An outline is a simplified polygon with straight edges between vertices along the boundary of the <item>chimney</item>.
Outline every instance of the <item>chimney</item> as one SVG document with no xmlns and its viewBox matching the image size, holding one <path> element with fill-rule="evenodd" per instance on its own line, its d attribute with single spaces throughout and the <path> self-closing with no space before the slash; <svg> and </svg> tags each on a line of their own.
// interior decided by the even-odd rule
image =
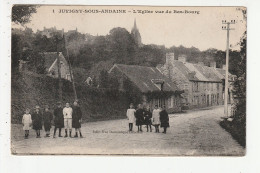
<svg viewBox="0 0 260 173">
<path fill-rule="evenodd" d="M 179 55 L 178 60 L 182 62 L 186 62 L 187 56 L 185 55 Z"/>
<path fill-rule="evenodd" d="M 210 67 L 212 67 L 216 68 L 216 63 L 217 62 L 213 61 L 211 62 L 210 63 Z"/>
<path fill-rule="evenodd" d="M 199 65 L 204 66 L 204 62 L 198 62 Z"/>
<path fill-rule="evenodd" d="M 174 57 L 174 53 L 166 53 L 166 64 L 169 65 L 172 61 L 173 63 Z"/>
</svg>

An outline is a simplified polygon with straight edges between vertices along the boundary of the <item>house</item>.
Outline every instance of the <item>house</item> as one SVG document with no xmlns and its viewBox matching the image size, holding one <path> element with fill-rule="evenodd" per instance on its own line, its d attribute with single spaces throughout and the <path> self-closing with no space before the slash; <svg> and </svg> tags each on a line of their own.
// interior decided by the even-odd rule
<svg viewBox="0 0 260 173">
<path fill-rule="evenodd" d="M 228 78 L 229 83 L 228 88 L 228 102 L 229 104 L 233 102 L 233 92 L 232 94 L 233 88 L 233 84 L 235 80 L 235 75 L 233 75 L 229 73 Z M 224 85 L 225 82 L 225 78 L 226 74 L 225 75 L 226 69 L 225 71 L 226 67 L 224 64 L 221 70 L 221 68 L 216 68 L 216 69 L 218 72 L 220 78 L 222 79 Z M 223 98 L 224 96 L 224 89 L 225 89 L 223 86 Z"/>
<path fill-rule="evenodd" d="M 54 33 L 58 33 L 62 35 L 64 33 L 64 29 L 60 30 L 56 29 L 55 25 L 54 27 L 48 28 L 44 27 L 42 31 L 38 30 L 37 30 L 36 34 L 41 34 L 39 35 L 46 36 L 48 38 L 52 37 Z"/>
<path fill-rule="evenodd" d="M 118 79 L 119 83 L 119 90 L 127 90 L 131 88 L 127 84 L 127 80 L 133 86 L 132 90 L 138 91 L 141 95 L 141 103 L 148 106 L 152 108 L 156 105 L 160 106 L 165 105 L 168 112 L 176 112 L 181 111 L 181 100 L 183 91 L 178 88 L 172 81 L 163 74 L 155 67 L 149 67 L 133 65 L 114 64 L 112 68 L 109 70 L 109 74 Z"/>
<path fill-rule="evenodd" d="M 71 81 L 69 66 L 68 62 L 67 61 L 63 55 L 62 52 L 58 52 L 58 55 L 57 52 L 44 52 L 39 54 L 44 58 L 44 63 L 46 70 L 47 75 L 56 78 L 58 78 L 58 64 L 57 66 L 58 58 L 57 58 L 59 55 L 60 62 L 60 66 L 61 78 Z"/>
<path fill-rule="evenodd" d="M 190 63 L 186 61 L 186 57 L 182 55 L 176 61 L 174 58 L 174 53 L 166 53 L 166 63 L 163 65 L 157 67 L 164 74 L 177 84 L 178 88 L 182 88 L 184 91 L 183 98 L 184 96 L 184 102 L 188 108 L 197 108 L 223 104 L 223 84 L 222 82 L 223 76 L 216 68 L 216 63 L 210 63 L 212 67 L 204 66 L 201 62 L 197 64 Z"/>
</svg>

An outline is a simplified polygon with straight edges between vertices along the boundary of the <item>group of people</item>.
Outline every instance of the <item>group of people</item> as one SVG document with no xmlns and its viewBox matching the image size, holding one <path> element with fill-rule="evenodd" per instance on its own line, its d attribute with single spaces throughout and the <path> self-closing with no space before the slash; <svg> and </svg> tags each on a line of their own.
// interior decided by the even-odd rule
<svg viewBox="0 0 260 173">
<path fill-rule="evenodd" d="M 66 105 L 63 109 L 61 101 L 57 103 L 57 107 L 54 109 L 53 114 L 50 110 L 48 105 L 45 106 L 43 113 L 40 111 L 40 107 L 38 105 L 35 107 L 35 111 L 33 111 L 31 115 L 30 113 L 30 109 L 26 107 L 25 113 L 22 119 L 23 129 L 25 132 L 25 139 L 27 139 L 29 135 L 29 131 L 31 127 L 35 130 L 36 134 L 36 138 L 40 138 L 41 137 L 40 133 L 42 129 L 42 126 L 44 126 L 45 133 L 46 133 L 45 137 L 50 137 L 50 130 L 52 126 L 52 119 L 54 123 L 54 131 L 53 138 L 55 138 L 57 129 L 59 130 L 59 137 L 63 137 L 61 134 L 62 127 L 63 128 L 65 128 L 65 135 L 64 137 L 72 137 L 72 128 L 75 128 L 75 133 L 74 137 L 78 137 L 78 131 L 81 138 L 82 136 L 83 138 L 81 131 L 82 113 L 77 101 L 74 101 L 73 105 L 71 108 L 70 103 L 66 103 Z M 69 136 L 68 134 L 69 131 Z"/>
<path fill-rule="evenodd" d="M 138 129 L 138 132 L 142 132 L 142 125 L 146 125 L 147 131 L 148 133 L 149 129 L 151 133 L 152 131 L 152 124 L 155 128 L 155 133 L 159 133 L 159 126 L 165 130 L 162 132 L 166 134 L 167 129 L 169 126 L 169 117 L 165 106 L 162 106 L 162 109 L 159 109 L 158 105 L 155 105 L 154 110 L 151 112 L 149 108 L 150 107 L 143 107 L 140 103 L 135 111 L 134 106 L 131 102 L 129 109 L 127 109 L 127 113 L 126 113 L 129 124 L 129 131 L 132 132 L 133 130 L 133 125 L 135 122 Z"/>
<path fill-rule="evenodd" d="M 30 109 L 26 107 L 25 113 L 22 118 L 23 129 L 25 132 L 25 139 L 29 138 L 29 131 L 32 127 L 36 133 L 36 139 L 41 137 L 40 133 L 43 126 L 46 134 L 45 137 L 50 137 L 50 130 L 52 126 L 52 120 L 54 123 L 54 129 L 53 138 L 55 138 L 57 129 L 59 130 L 59 137 L 63 137 L 61 133 L 62 128 L 65 128 L 65 137 L 72 137 L 72 128 L 75 128 L 75 133 L 74 137 L 78 137 L 78 132 L 81 138 L 83 137 L 81 131 L 82 113 L 77 101 L 74 101 L 73 105 L 71 108 L 70 103 L 66 103 L 64 109 L 61 102 L 58 102 L 56 107 L 52 113 L 48 105 L 45 106 L 43 113 L 40 111 L 40 107 L 37 105 L 31 115 L 30 113 Z M 134 109 L 134 106 L 131 102 L 129 109 L 127 109 L 127 117 L 129 124 L 129 131 L 132 132 L 133 130 L 133 124 L 135 123 L 138 129 L 138 132 L 142 132 L 142 126 L 146 124 L 147 131 L 152 132 L 152 124 L 155 128 L 155 133 L 159 133 L 159 126 L 164 129 L 163 133 L 166 133 L 167 129 L 169 126 L 169 116 L 164 105 L 161 110 L 158 106 L 159 105 L 155 105 L 154 110 L 151 112 L 149 107 L 143 107 L 140 103 L 137 108 L 138 109 Z"/>
</svg>

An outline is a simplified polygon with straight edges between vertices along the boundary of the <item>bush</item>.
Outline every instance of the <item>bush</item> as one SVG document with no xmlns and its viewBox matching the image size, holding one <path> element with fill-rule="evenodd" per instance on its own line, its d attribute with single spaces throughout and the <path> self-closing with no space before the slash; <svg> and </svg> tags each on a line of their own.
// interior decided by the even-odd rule
<svg viewBox="0 0 260 173">
<path fill-rule="evenodd" d="M 246 145 L 246 129 L 244 125 L 245 124 L 241 124 L 237 122 L 232 121 L 232 122 L 225 120 L 224 120 L 220 122 L 220 126 L 223 128 L 232 135 L 232 136 L 241 146 L 245 147 Z"/>
<path fill-rule="evenodd" d="M 58 87 L 58 80 L 44 75 L 38 76 L 26 74 L 19 74 L 12 74 L 11 99 L 11 107 L 12 105 L 11 114 L 11 119 L 12 123 L 21 123 L 21 119 L 24 112 L 27 107 L 32 109 L 38 104 L 42 109 L 46 104 L 50 106 L 52 111 L 55 107 L 58 100 L 59 102 Z M 89 121 L 110 119 L 121 118 L 125 117 L 125 112 L 129 104 L 127 98 L 126 94 L 117 90 L 110 89 L 106 89 L 90 88 L 83 85 L 77 84 L 76 87 L 78 97 L 83 114 L 83 121 Z M 72 103 L 74 100 L 74 94 L 72 86 L 72 83 L 66 80 L 63 80 L 63 103 L 68 102 Z"/>
</svg>

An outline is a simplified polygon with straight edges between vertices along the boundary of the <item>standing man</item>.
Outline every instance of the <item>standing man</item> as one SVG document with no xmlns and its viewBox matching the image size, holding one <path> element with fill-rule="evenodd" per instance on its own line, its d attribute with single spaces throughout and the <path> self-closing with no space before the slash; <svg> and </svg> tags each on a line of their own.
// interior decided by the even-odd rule
<svg viewBox="0 0 260 173">
<path fill-rule="evenodd" d="M 56 131 L 58 127 L 59 130 L 59 137 L 62 137 L 61 133 L 61 129 L 64 127 L 64 123 L 63 110 L 61 102 L 57 102 L 57 107 L 54 111 L 54 125 L 55 125 L 53 138 L 57 137 L 56 136 Z"/>
<path fill-rule="evenodd" d="M 142 132 L 142 126 L 144 122 L 144 111 L 141 104 L 139 104 L 137 109 L 135 113 L 136 123 L 137 128 L 138 126 L 138 132 Z"/>
<path fill-rule="evenodd" d="M 64 121 L 65 131 L 65 136 L 63 137 L 68 137 L 68 134 L 67 133 L 69 129 L 69 137 L 73 137 L 71 136 L 72 128 L 72 115 L 73 111 L 72 108 L 71 108 L 69 103 L 67 101 L 66 106 L 63 110 Z"/>
<path fill-rule="evenodd" d="M 164 132 L 166 134 L 167 127 L 169 127 L 169 117 L 167 112 L 166 109 L 165 105 L 164 104 L 162 111 L 161 110 L 160 114 L 161 128 L 164 128 L 163 134 Z"/>
<path fill-rule="evenodd" d="M 78 137 L 78 131 L 79 133 L 81 138 L 83 138 L 81 131 L 82 114 L 82 112 L 78 104 L 78 101 L 74 101 L 73 111 L 72 118 L 72 127 L 75 128 L 75 136 L 73 137 Z"/>
</svg>

